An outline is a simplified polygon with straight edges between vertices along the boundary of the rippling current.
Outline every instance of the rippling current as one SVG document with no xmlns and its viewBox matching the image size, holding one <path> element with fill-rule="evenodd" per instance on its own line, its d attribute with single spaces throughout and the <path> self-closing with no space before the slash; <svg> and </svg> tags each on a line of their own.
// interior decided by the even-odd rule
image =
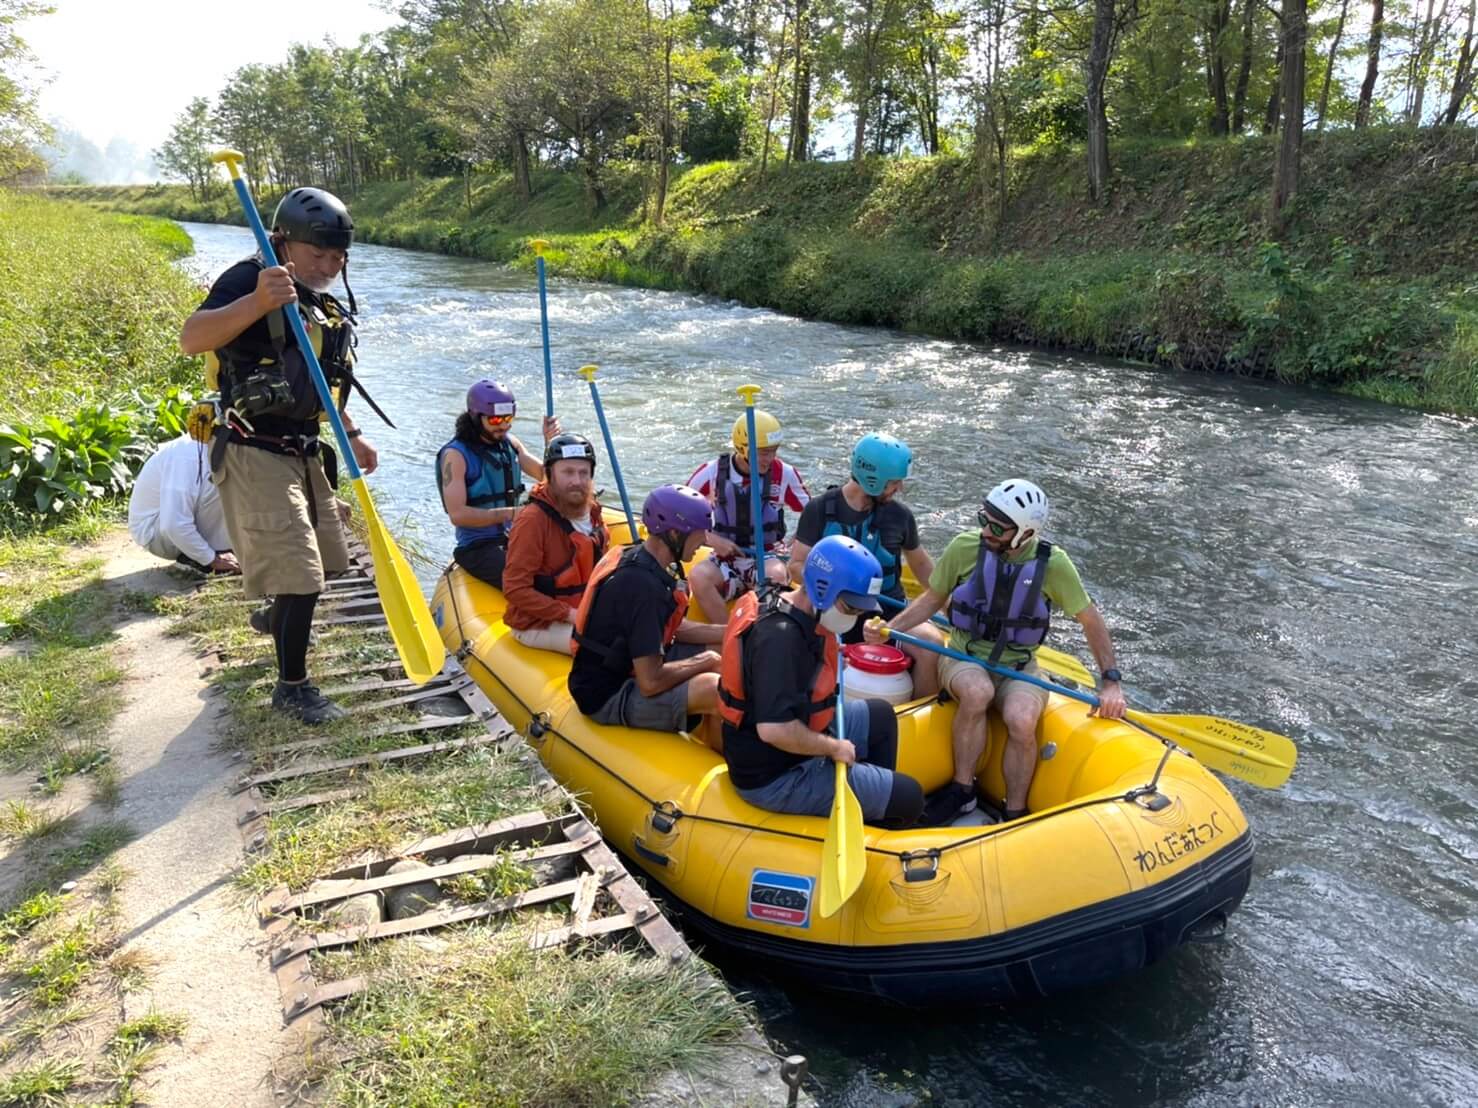
<svg viewBox="0 0 1478 1108">
<path fill-rule="evenodd" d="M 734 387 L 753 380 L 785 426 L 785 451 L 815 492 L 844 478 L 849 447 L 866 429 L 890 430 L 915 448 L 915 476 L 905 493 L 933 553 L 970 521 L 983 490 L 1008 475 L 1030 476 L 1052 497 L 1052 534 L 1072 552 L 1113 633 L 1131 694 L 1144 708 L 1216 713 L 1289 734 L 1301 756 L 1290 784 L 1273 793 L 1229 782 L 1255 828 L 1257 858 L 1251 890 L 1220 944 L 1182 949 L 1153 969 L 1105 988 L 1016 1009 L 898 1015 L 816 997 L 726 966 L 732 984 L 749 993 L 773 1039 L 809 1057 L 822 1104 L 1478 1105 L 1478 769 L 1473 758 L 1478 690 L 1478 443 L 1474 424 L 1318 393 L 797 320 L 708 298 L 554 281 L 548 290 L 558 412 L 567 427 L 599 440 L 588 391 L 573 369 L 592 361 L 633 502 L 656 484 L 681 479 L 723 446 L 740 408 Z M 357 245 L 350 272 L 362 308 L 361 373 L 398 428 L 386 429 L 358 402 L 358 417 L 382 458 L 371 485 L 390 525 L 443 561 L 452 546 L 431 470 L 471 381 L 488 374 L 512 384 L 524 407 L 514 431 L 536 443 L 544 391 L 533 278 L 482 262 Z M 252 249 L 244 229 L 189 224 L 198 252 L 188 264 L 206 280 Z M 1072 621 L 1060 621 L 1053 642 L 1089 658 Z M 603 447 L 599 484 L 615 493 Z"/>
</svg>

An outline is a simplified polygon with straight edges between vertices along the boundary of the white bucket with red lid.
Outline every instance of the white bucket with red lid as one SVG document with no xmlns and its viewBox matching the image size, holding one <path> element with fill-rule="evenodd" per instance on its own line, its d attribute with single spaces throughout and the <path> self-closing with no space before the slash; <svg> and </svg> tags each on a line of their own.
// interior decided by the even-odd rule
<svg viewBox="0 0 1478 1108">
<path fill-rule="evenodd" d="M 901 650 L 890 645 L 859 643 L 844 647 L 846 667 L 845 690 L 848 699 L 881 699 L 891 704 L 901 704 L 913 698 L 913 682 L 908 672 L 912 660 Z"/>
</svg>

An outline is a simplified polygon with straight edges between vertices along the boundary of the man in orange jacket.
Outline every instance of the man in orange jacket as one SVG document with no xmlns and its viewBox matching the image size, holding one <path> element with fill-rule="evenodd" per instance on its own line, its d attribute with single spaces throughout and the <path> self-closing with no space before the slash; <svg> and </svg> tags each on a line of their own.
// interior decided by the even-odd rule
<svg viewBox="0 0 1478 1108">
<path fill-rule="evenodd" d="M 515 639 L 525 646 L 570 654 L 575 614 L 593 570 L 605 552 L 609 537 L 593 489 L 596 460 L 593 445 L 583 436 L 566 433 L 549 440 L 544 455 L 545 480 L 533 487 L 527 504 L 518 510 L 509 537 L 502 587 L 508 604 L 504 619 Z"/>
</svg>

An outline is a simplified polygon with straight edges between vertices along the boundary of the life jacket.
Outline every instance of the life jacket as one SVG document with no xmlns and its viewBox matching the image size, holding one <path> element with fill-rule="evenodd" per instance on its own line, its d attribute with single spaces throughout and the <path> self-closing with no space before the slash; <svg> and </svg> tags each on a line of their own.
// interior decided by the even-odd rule
<svg viewBox="0 0 1478 1108">
<path fill-rule="evenodd" d="M 996 663 L 1007 645 L 1032 651 L 1044 641 L 1049 629 L 1051 605 L 1042 591 L 1052 547 L 1046 540 L 1039 539 L 1034 558 L 1022 563 L 1012 563 L 992 552 L 982 539 L 977 565 L 972 575 L 950 594 L 949 619 L 952 625 L 967 632 L 971 638 L 995 643 L 989 660 Z"/>
<path fill-rule="evenodd" d="M 524 490 L 517 452 L 505 437 L 495 442 L 480 442 L 472 445 L 453 438 L 438 451 L 436 466 L 437 487 L 445 509 L 445 491 L 443 487 L 442 460 L 446 450 L 456 450 L 463 457 L 465 464 L 466 504 L 474 508 L 500 508 L 513 507 Z M 480 527 L 456 526 L 455 541 L 458 549 L 486 539 L 506 539 L 508 524 L 499 523 Z"/>
<path fill-rule="evenodd" d="M 732 480 L 732 453 L 719 456 L 715 481 L 714 531 L 733 542 L 744 551 L 751 551 L 755 545 L 751 519 L 751 490 L 747 481 L 737 485 Z M 764 541 L 767 550 L 779 543 L 786 533 L 784 517 L 775 495 L 771 470 L 762 475 L 761 491 Z"/>
<path fill-rule="evenodd" d="M 569 558 L 562 567 L 551 574 L 536 574 L 533 583 L 536 590 L 548 596 L 571 603 L 578 602 L 583 609 L 585 595 L 607 551 L 608 531 L 603 523 L 598 523 L 592 535 L 582 533 L 552 505 L 536 495 L 528 504 L 540 509 L 559 526 L 569 549 Z"/>
<path fill-rule="evenodd" d="M 575 618 L 571 647 L 572 656 L 583 650 L 590 650 L 613 672 L 634 675 L 633 660 L 629 651 L 629 645 L 624 638 L 614 643 L 603 643 L 587 637 L 584 632 L 593 609 L 607 580 L 619 570 L 633 567 L 656 575 L 670 592 L 673 607 L 666 617 L 663 635 L 664 650 L 672 644 L 688 610 L 689 600 L 686 580 L 675 579 L 654 564 L 650 556 L 641 559 L 643 548 L 639 543 L 623 547 L 615 547 L 608 551 L 596 566 L 587 584 Z"/>
<path fill-rule="evenodd" d="M 761 603 L 751 591 L 743 595 L 733 608 L 723 641 L 719 691 L 719 710 L 723 719 L 736 728 L 742 728 L 749 708 L 746 691 L 746 645 L 748 631 L 761 619 L 776 617 L 793 619 L 806 635 L 817 635 L 816 619 L 805 617 L 779 595 L 771 595 Z M 834 636 L 822 633 L 823 645 L 822 659 L 810 683 L 806 724 L 811 731 L 822 732 L 831 724 L 835 714 L 838 667 L 837 644 Z"/>
<path fill-rule="evenodd" d="M 877 526 L 877 501 L 862 522 L 844 523 L 840 520 L 840 506 L 845 500 L 840 486 L 831 486 L 822 494 L 822 509 L 824 521 L 821 537 L 837 534 L 852 538 L 874 554 L 882 568 L 882 595 L 901 594 L 901 572 L 902 550 L 885 546 Z"/>
<path fill-rule="evenodd" d="M 305 359 L 287 328 L 281 312 L 274 310 L 266 318 L 274 352 L 255 358 L 230 344 L 206 354 L 206 388 L 220 393 L 220 411 L 229 413 L 250 390 L 243 387 L 249 380 L 283 383 L 277 404 L 244 414 L 260 441 L 234 423 L 233 439 L 267 446 L 272 437 L 318 438 L 318 421 L 326 418 Z M 331 294 L 314 292 L 296 283 L 299 299 L 297 305 L 311 344 L 341 412 L 347 402 L 350 388 L 356 389 L 388 425 L 390 421 L 364 390 L 354 373 L 356 338 L 352 312 Z M 245 260 L 261 269 L 265 265 L 259 254 Z"/>
</svg>

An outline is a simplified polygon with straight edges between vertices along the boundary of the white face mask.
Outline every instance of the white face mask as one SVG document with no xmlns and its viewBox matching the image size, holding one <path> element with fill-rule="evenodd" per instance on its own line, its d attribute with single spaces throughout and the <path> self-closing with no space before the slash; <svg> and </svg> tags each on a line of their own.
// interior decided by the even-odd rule
<svg viewBox="0 0 1478 1108">
<path fill-rule="evenodd" d="M 835 606 L 831 606 L 819 616 L 819 624 L 830 633 L 838 635 L 844 634 L 850 631 L 860 617 L 860 613 L 843 613 Z"/>
</svg>

